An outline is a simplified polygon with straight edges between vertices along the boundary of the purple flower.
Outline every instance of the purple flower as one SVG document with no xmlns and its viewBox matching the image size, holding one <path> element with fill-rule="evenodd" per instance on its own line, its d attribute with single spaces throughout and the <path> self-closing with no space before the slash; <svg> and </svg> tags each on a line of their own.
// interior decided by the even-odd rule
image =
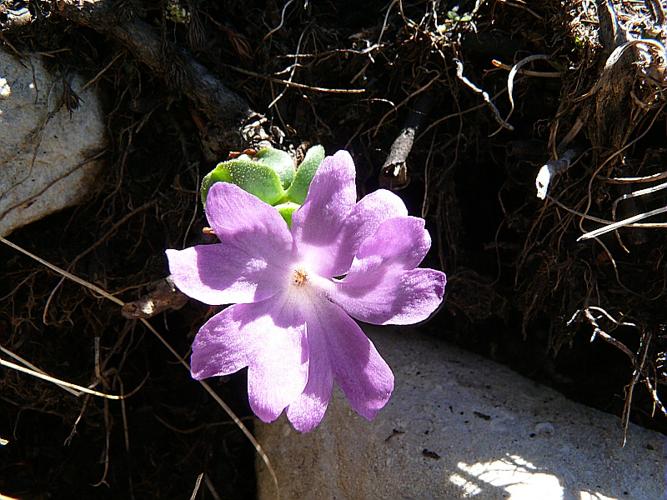
<svg viewBox="0 0 667 500">
<path fill-rule="evenodd" d="M 317 426 L 324 416 L 335 381 L 344 392 L 354 410 L 370 421 L 387 402 L 393 389 L 393 373 L 352 318 L 374 324 L 412 324 L 426 319 L 442 302 L 446 280 L 443 272 L 416 267 L 430 248 L 431 241 L 422 218 L 409 217 L 401 199 L 389 191 L 379 190 L 356 202 L 355 169 L 349 153 L 341 151 L 323 161 L 313 179 L 303 205 L 293 216 L 291 231 L 274 208 L 230 183 L 215 183 L 209 191 L 206 206 L 207 219 L 221 243 L 167 251 L 170 269 L 177 288 L 191 297 L 210 305 L 234 304 L 211 318 L 199 331 L 193 343 L 192 376 L 197 379 L 230 374 L 248 366 L 248 390 L 251 409 L 262 421 L 272 422 L 285 410 L 294 428 L 305 433 Z"/>
</svg>

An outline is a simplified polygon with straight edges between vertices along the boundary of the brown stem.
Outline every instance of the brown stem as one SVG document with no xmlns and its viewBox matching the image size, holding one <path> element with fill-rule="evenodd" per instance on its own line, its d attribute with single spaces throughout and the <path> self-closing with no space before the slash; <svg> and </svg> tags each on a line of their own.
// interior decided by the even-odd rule
<svg viewBox="0 0 667 500">
<path fill-rule="evenodd" d="M 407 166 L 407 158 L 411 151 L 414 141 L 417 132 L 422 123 L 424 118 L 429 112 L 433 99 L 431 94 L 426 93 L 418 98 L 414 107 L 410 110 L 405 122 L 404 126 L 399 134 L 392 144 L 390 152 L 382 167 L 380 177 L 380 186 L 395 190 L 404 188 L 408 185 L 409 181 Z"/>
</svg>

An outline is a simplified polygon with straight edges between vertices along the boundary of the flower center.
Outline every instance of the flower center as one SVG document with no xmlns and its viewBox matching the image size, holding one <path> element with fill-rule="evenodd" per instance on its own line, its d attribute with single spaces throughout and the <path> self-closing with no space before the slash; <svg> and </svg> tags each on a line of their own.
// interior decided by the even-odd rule
<svg viewBox="0 0 667 500">
<path fill-rule="evenodd" d="M 308 280 L 308 275 L 306 271 L 300 268 L 294 270 L 292 277 L 292 282 L 295 286 L 300 287 L 304 285 Z"/>
</svg>

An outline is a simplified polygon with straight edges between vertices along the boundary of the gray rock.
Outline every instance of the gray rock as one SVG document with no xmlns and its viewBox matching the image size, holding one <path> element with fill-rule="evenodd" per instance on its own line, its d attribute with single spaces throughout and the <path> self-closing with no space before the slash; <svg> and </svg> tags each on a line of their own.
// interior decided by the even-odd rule
<svg viewBox="0 0 667 500">
<path fill-rule="evenodd" d="M 101 103 L 93 88 L 82 90 L 85 81 L 78 76 L 67 80 L 78 97 L 78 107 L 71 112 L 62 104 L 65 90 L 63 77 L 49 74 L 40 57 L 32 56 L 21 59 L 0 49 L 0 235 L 7 235 L 13 230 L 63 208 L 79 203 L 91 189 L 100 167 L 100 161 L 95 159 L 105 144 L 105 126 Z"/>
<path fill-rule="evenodd" d="M 443 499 L 468 498 L 491 499 L 596 499 L 615 498 L 658 500 L 665 494 L 664 435 L 630 424 L 626 447 L 621 447 L 622 434 L 618 418 L 570 401 L 551 389 L 537 384 L 492 361 L 416 334 L 408 329 L 387 327 L 370 333 L 379 351 L 393 368 L 396 378 L 396 388 L 391 401 L 373 422 L 368 422 L 352 412 L 341 393 L 337 391 L 321 426 L 309 434 L 297 434 L 283 417 L 274 424 L 257 424 L 257 437 L 265 449 L 277 474 L 283 499 Z M 275 490 L 270 474 L 258 460 L 258 498 L 275 499 Z"/>
</svg>

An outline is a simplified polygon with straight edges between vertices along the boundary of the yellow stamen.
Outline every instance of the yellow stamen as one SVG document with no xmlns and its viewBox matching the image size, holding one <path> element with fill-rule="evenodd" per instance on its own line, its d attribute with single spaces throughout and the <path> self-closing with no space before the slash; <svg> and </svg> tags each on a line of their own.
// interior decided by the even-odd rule
<svg viewBox="0 0 667 500">
<path fill-rule="evenodd" d="M 306 272 L 305 271 L 300 269 L 296 269 L 294 272 L 293 277 L 293 284 L 297 286 L 303 286 L 306 282 L 308 280 L 308 276 Z"/>
</svg>

